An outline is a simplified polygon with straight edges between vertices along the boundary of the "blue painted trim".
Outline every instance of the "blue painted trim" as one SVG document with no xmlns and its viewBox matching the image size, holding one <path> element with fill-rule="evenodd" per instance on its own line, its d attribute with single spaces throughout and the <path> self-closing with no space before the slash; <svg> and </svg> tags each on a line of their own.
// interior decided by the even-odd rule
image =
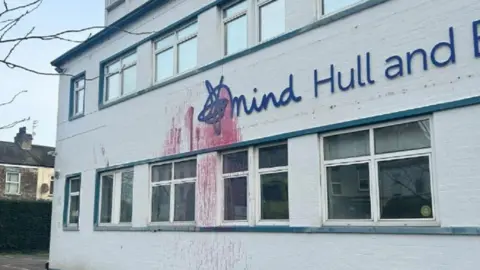
<svg viewBox="0 0 480 270">
<path fill-rule="evenodd" d="M 69 121 L 71 121 L 80 118 L 84 116 L 84 111 L 83 113 L 78 115 L 74 115 L 74 105 L 75 101 L 74 88 L 74 82 L 79 79 L 83 77 L 84 78 L 86 78 L 86 71 L 84 71 L 74 76 L 70 79 L 70 87 L 69 106 Z M 85 83 L 85 88 L 84 101 L 84 105 L 85 105 L 86 85 L 86 80 Z M 85 112 L 85 108 L 84 106 L 84 110 Z"/>
<path fill-rule="evenodd" d="M 422 107 L 381 115 L 343 122 L 329 125 L 321 126 L 303 130 L 295 131 L 267 137 L 263 138 L 246 141 L 218 147 L 208 148 L 200 150 L 161 157 L 137 161 L 111 166 L 104 168 L 97 169 L 97 174 L 103 172 L 115 170 L 147 164 L 167 161 L 192 157 L 202 154 L 219 151 L 232 150 L 258 145 L 283 141 L 292 138 L 314 134 L 318 134 L 345 129 L 358 127 L 407 118 L 425 115 L 442 111 L 480 104 L 480 96 L 474 97 Z"/>
<path fill-rule="evenodd" d="M 253 227 L 247 226 L 217 227 L 174 226 L 158 226 L 136 227 L 118 227 L 99 227 L 94 230 L 99 231 L 124 232 L 208 232 L 219 233 L 223 232 L 234 233 L 238 232 L 243 233 L 288 233 L 311 234 L 325 234 L 329 233 L 338 234 L 382 234 L 405 235 L 440 235 L 463 236 L 480 236 L 480 227 L 418 227 L 404 226 L 400 227 L 382 226 L 378 226 L 338 227 L 300 227 L 278 226 L 257 226 Z"/>
<path fill-rule="evenodd" d="M 73 231 L 78 230 L 78 224 L 74 227 L 68 225 L 68 217 L 69 201 L 70 179 L 75 178 L 79 178 L 81 182 L 81 173 L 73 173 L 65 176 L 64 198 L 63 221 L 63 230 L 66 231 Z"/>
</svg>

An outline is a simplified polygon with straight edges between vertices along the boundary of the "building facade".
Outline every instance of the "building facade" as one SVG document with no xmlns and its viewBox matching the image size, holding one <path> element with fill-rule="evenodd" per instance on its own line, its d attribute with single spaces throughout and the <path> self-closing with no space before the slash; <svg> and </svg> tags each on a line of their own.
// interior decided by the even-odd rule
<svg viewBox="0 0 480 270">
<path fill-rule="evenodd" d="M 63 270 L 158 269 L 456 269 L 478 269 L 480 246 L 480 166 L 480 127 L 476 117 L 480 110 L 480 2 L 472 0 L 451 1 L 369 0 L 358 1 L 308 0 L 234 1 L 216 0 L 106 1 L 106 29 L 51 62 L 63 74 L 60 78 L 56 169 L 58 176 L 53 204 L 50 268 Z"/>
<path fill-rule="evenodd" d="M 31 134 L 26 134 L 26 128 L 22 127 L 14 138 L 14 142 L 10 142 L 0 141 L 0 200 L 51 200 L 53 195 L 54 165 L 54 157 L 51 153 L 55 152 L 55 148 L 46 146 L 34 145 L 32 143 L 33 138 Z"/>
</svg>

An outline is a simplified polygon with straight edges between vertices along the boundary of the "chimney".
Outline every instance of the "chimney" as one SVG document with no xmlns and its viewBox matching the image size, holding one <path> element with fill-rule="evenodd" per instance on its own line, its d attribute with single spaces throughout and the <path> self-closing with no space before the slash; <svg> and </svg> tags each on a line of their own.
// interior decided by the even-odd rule
<svg viewBox="0 0 480 270">
<path fill-rule="evenodd" d="M 16 135 L 14 139 L 15 143 L 20 146 L 23 150 L 31 150 L 32 142 L 33 138 L 31 134 L 27 134 L 26 131 L 26 127 L 21 127 Z"/>
</svg>

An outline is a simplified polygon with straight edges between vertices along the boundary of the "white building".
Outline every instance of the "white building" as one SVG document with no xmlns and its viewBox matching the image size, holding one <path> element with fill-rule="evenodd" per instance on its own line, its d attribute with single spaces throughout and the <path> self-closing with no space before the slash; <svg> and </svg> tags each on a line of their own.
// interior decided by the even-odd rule
<svg viewBox="0 0 480 270">
<path fill-rule="evenodd" d="M 247 0 L 243 1 L 203 0 L 109 0 L 106 11 L 107 28 L 51 63 L 65 74 L 60 79 L 56 167 L 59 177 L 54 195 L 50 268 L 63 270 L 176 269 L 252 269 L 312 269 L 479 270 L 480 261 L 480 104 L 480 2 L 476 0 L 341 0 Z"/>
</svg>

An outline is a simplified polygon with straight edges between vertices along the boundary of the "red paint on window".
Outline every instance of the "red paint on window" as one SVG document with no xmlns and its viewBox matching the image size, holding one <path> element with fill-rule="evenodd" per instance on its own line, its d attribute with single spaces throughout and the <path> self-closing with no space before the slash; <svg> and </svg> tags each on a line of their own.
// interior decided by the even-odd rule
<svg viewBox="0 0 480 270">
<path fill-rule="evenodd" d="M 200 156 L 197 161 L 197 182 L 196 195 L 198 199 L 196 207 L 196 217 L 197 225 L 205 227 L 215 226 L 216 216 L 215 218 L 216 208 L 216 181 L 217 159 L 216 153 L 210 153 L 203 156 Z"/>
</svg>

